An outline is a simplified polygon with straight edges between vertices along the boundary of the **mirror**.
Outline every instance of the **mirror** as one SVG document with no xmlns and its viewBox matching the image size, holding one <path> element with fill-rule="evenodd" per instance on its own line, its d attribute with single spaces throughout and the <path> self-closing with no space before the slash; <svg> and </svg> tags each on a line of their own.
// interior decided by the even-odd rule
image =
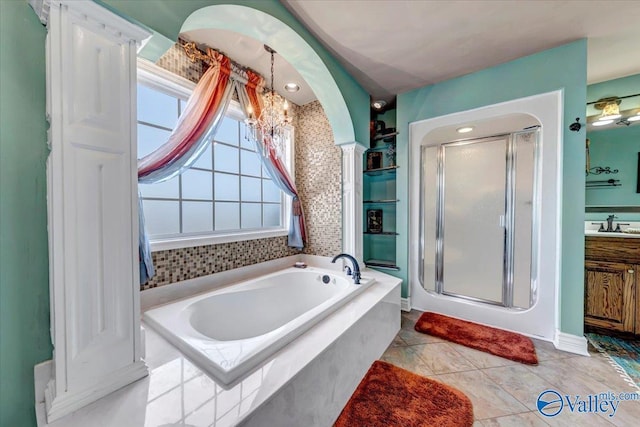
<svg viewBox="0 0 640 427">
<path fill-rule="evenodd" d="M 640 74 L 634 75 L 590 85 L 587 88 L 587 135 L 586 148 L 587 152 L 586 175 L 586 193 L 585 204 L 587 213 L 607 212 L 611 213 L 622 212 L 640 213 L 640 193 L 638 188 L 640 147 Z"/>
</svg>

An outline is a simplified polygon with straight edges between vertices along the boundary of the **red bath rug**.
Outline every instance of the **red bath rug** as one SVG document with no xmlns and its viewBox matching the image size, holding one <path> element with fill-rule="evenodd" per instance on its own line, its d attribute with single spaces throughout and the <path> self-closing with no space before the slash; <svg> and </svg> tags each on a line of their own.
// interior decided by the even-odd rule
<svg viewBox="0 0 640 427">
<path fill-rule="evenodd" d="M 431 312 L 424 312 L 415 324 L 415 331 L 435 336 L 478 350 L 511 360 L 537 366 L 538 362 L 534 345 L 531 339 L 519 334 L 466 321 Z"/>
<path fill-rule="evenodd" d="M 473 423 L 473 411 L 471 402 L 467 396 L 460 391 L 442 383 L 415 374 L 383 361 L 375 361 L 362 380 L 341 413 L 333 427 L 390 427 L 394 426 L 411 427 L 471 427 Z"/>
</svg>

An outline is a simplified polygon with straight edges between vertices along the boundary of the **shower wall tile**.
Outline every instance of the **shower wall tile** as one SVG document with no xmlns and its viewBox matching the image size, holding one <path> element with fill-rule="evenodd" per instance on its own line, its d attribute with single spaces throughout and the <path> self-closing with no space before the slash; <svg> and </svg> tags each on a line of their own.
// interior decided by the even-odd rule
<svg viewBox="0 0 640 427">
<path fill-rule="evenodd" d="M 335 145 L 331 127 L 320 103 L 316 101 L 301 107 L 294 104 L 290 110 L 295 130 L 296 145 L 295 160 L 296 184 L 300 194 L 307 223 L 308 243 L 303 253 L 324 256 L 333 256 L 341 251 L 341 150 Z M 141 286 L 143 290 L 178 282 L 219 272 L 293 255 L 300 252 L 287 246 L 287 236 L 161 251 L 152 254 L 156 275 L 149 283 Z M 200 62 L 192 63 L 187 57 L 182 48 L 176 43 L 155 64 L 196 83 L 207 68 Z"/>
</svg>

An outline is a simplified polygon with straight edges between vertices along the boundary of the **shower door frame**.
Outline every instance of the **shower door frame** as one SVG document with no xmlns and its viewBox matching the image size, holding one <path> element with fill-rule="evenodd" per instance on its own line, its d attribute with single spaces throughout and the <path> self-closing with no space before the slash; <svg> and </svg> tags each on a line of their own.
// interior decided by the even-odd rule
<svg viewBox="0 0 640 427">
<path fill-rule="evenodd" d="M 530 286 L 529 307 L 514 307 L 514 289 L 515 213 L 516 187 L 516 163 L 517 157 L 516 136 L 520 134 L 531 134 L 535 136 L 534 145 L 532 187 L 532 200 L 538 200 L 540 156 L 540 126 L 528 129 L 477 138 L 462 139 L 439 144 L 425 145 L 420 146 L 420 178 L 419 218 L 424 218 L 424 179 L 422 167 L 426 148 L 437 147 L 436 175 L 437 179 L 436 204 L 435 251 L 435 293 L 450 297 L 508 308 L 514 310 L 526 310 L 536 302 L 537 284 L 536 266 L 538 259 L 538 207 L 536 203 L 532 203 L 530 231 L 531 231 L 531 253 L 529 282 Z M 500 221 L 503 232 L 502 289 L 502 301 L 498 301 L 445 291 L 444 275 L 445 189 L 445 154 L 446 148 L 474 144 L 485 143 L 498 140 L 505 140 L 505 167 L 504 210 Z M 424 249 L 425 245 L 424 232 L 424 223 L 422 219 L 419 223 L 419 268 L 418 279 L 424 289 Z"/>
</svg>

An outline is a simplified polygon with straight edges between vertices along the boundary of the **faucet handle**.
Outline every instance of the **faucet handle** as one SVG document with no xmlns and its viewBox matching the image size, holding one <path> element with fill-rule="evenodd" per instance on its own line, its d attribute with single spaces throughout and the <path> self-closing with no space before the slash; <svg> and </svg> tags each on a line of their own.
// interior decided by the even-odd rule
<svg viewBox="0 0 640 427">
<path fill-rule="evenodd" d="M 352 271 L 350 267 L 349 266 L 345 266 L 344 270 L 345 270 L 347 275 L 350 276 L 352 275 Z"/>
</svg>

